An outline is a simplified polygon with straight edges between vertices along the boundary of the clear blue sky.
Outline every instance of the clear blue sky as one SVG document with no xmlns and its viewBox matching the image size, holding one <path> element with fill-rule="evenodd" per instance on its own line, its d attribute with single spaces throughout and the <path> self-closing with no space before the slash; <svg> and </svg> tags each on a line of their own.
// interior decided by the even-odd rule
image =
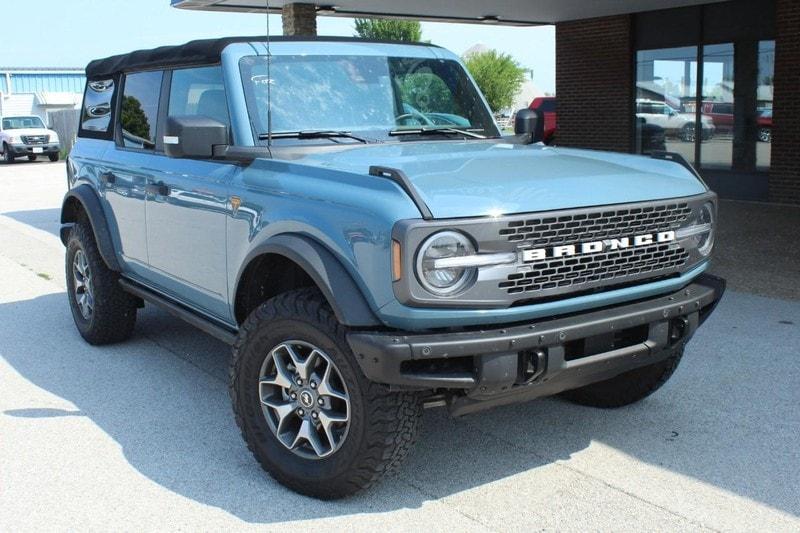
<svg viewBox="0 0 800 533">
<path fill-rule="evenodd" d="M 267 29 L 264 15 L 233 13 L 196 12 L 171 8 L 169 0 L 2 0 L 2 45 L 0 53 L 0 67 L 83 67 L 91 59 L 138 49 L 185 42 L 191 39 L 238 35 L 263 35 Z M 542 91 L 555 92 L 555 43 L 553 27 L 516 28 L 512 27 L 434 23 L 423 23 L 423 38 L 460 54 L 475 43 L 481 43 L 511 55 L 524 66 L 534 70 L 534 82 Z M 317 22 L 319 35 L 350 35 L 354 34 L 352 18 L 320 17 Z M 280 16 L 271 16 L 270 23 L 273 34 L 280 34 Z"/>
</svg>

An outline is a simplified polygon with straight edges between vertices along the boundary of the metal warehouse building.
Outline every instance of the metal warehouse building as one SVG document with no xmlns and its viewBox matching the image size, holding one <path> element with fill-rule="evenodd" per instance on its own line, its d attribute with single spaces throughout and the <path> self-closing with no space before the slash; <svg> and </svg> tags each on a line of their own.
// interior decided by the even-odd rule
<svg viewBox="0 0 800 533">
<path fill-rule="evenodd" d="M 49 119 L 48 112 L 77 109 L 81 101 L 85 81 L 84 70 L 80 68 L 0 68 L 0 116 L 25 115 L 37 115 L 47 123 Z"/>
</svg>

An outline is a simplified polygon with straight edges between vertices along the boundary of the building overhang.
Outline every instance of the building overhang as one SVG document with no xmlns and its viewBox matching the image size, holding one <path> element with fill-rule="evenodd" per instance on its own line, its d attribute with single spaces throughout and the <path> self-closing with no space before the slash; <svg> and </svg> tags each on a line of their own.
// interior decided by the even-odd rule
<svg viewBox="0 0 800 533">
<path fill-rule="evenodd" d="M 280 13 L 284 5 L 292 3 L 314 4 L 319 16 L 402 18 L 431 21 L 508 25 L 537 25 L 631 13 L 712 3 L 727 0 L 591 0 L 497 0 L 490 2 L 475 0 L 462 0 L 458 2 L 429 0 L 331 0 L 326 1 L 304 0 L 297 1 L 285 0 L 206 0 L 171 0 L 171 6 L 183 9 L 263 13 L 269 8 L 269 12 Z"/>
</svg>

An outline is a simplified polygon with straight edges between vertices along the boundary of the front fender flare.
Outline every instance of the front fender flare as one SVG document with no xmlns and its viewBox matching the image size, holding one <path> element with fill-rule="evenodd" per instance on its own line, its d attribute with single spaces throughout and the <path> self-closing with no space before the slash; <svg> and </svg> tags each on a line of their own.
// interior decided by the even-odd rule
<svg viewBox="0 0 800 533">
<path fill-rule="evenodd" d="M 83 184 L 68 191 L 62 203 L 60 236 L 62 243 L 66 246 L 70 229 L 78 218 L 78 211 L 76 203 L 81 206 L 89 219 L 100 254 L 109 269 L 118 272 L 122 270 L 117 259 L 107 222 L 98 196 L 94 189 L 88 184 Z"/>
<path fill-rule="evenodd" d="M 268 254 L 275 254 L 283 256 L 297 264 L 311 277 L 330 305 L 340 323 L 349 326 L 368 327 L 381 325 L 357 284 L 341 263 L 326 247 L 307 237 L 295 234 L 280 234 L 255 247 L 246 257 L 237 275 L 236 290 L 233 294 L 237 294 L 242 275 L 252 260 L 261 255 Z"/>
</svg>

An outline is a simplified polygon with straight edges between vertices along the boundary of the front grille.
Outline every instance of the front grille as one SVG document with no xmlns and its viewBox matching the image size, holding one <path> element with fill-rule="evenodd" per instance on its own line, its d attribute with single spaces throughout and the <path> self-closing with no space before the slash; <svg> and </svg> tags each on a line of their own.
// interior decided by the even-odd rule
<svg viewBox="0 0 800 533">
<path fill-rule="evenodd" d="M 49 135 L 29 135 L 27 136 L 21 136 L 21 140 L 26 144 L 30 145 L 43 144 L 47 144 L 49 141 Z"/>
<path fill-rule="evenodd" d="M 679 246 L 673 243 L 668 243 L 630 249 L 613 251 L 567 258 L 552 259 L 531 263 L 531 272 L 509 274 L 507 281 L 499 282 L 499 287 L 512 294 L 575 286 L 589 283 L 659 272 L 683 267 L 690 255 Z"/>
<path fill-rule="evenodd" d="M 691 209 L 687 203 L 671 203 L 614 210 L 586 211 L 555 217 L 544 217 L 510 221 L 506 228 L 499 230 L 501 238 L 514 242 L 525 241 L 524 244 L 533 247 L 567 244 L 577 242 L 615 238 L 678 228 L 690 215 Z"/>
<path fill-rule="evenodd" d="M 691 255 L 676 242 L 669 242 L 558 258 L 552 257 L 529 263 L 500 282 L 497 287 L 511 295 L 543 296 L 554 292 L 575 291 L 590 287 L 609 285 L 671 273 L 685 266 Z M 610 209 L 581 210 L 548 217 L 544 216 L 513 220 L 499 230 L 500 238 L 514 243 L 522 250 L 526 249 L 575 244 L 598 240 L 617 239 L 678 229 L 687 221 L 693 210 L 687 203 L 665 203 Z"/>
</svg>

